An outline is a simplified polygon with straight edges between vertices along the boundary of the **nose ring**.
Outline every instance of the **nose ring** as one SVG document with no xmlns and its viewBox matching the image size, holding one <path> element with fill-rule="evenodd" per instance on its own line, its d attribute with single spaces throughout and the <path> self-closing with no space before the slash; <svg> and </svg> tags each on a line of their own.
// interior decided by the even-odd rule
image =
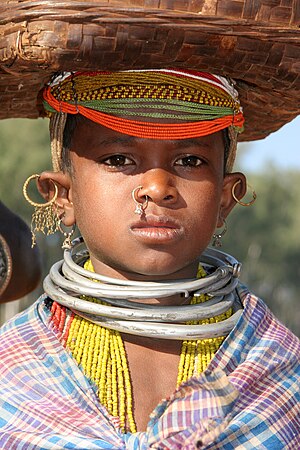
<svg viewBox="0 0 300 450">
<path fill-rule="evenodd" d="M 138 191 L 142 189 L 142 186 L 139 186 L 132 190 L 132 198 L 135 204 L 135 208 L 134 213 L 141 215 L 143 214 L 146 209 L 148 205 L 148 198 L 147 194 L 145 197 L 145 201 L 142 203 L 137 200 L 136 195 Z"/>
</svg>

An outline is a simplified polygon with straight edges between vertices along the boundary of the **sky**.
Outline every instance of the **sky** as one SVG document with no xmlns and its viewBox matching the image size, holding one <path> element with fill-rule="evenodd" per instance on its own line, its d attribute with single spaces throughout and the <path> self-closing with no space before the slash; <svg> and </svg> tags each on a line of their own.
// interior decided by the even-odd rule
<svg viewBox="0 0 300 450">
<path fill-rule="evenodd" d="M 249 172 L 254 171 L 256 172 L 265 170 L 266 167 L 271 164 L 276 168 L 284 170 L 294 169 L 296 170 L 300 170 L 300 115 L 295 119 L 281 128 L 281 129 L 262 140 L 256 141 L 249 143 L 240 143 L 238 151 L 239 157 L 238 165 L 240 169 Z"/>
</svg>

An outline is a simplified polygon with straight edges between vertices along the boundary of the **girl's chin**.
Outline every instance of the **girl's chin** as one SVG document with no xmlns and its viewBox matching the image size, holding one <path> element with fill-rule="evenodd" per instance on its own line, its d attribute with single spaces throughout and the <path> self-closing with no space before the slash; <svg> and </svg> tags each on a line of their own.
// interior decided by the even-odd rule
<svg viewBox="0 0 300 450">
<path fill-rule="evenodd" d="M 103 262 L 95 261 L 92 260 L 95 271 L 103 275 L 115 278 L 126 279 L 130 279 L 138 281 L 150 281 L 170 279 L 177 279 L 193 277 L 196 275 L 198 264 L 198 259 L 192 262 L 185 262 L 179 265 L 177 260 L 171 259 L 173 260 L 163 261 L 158 258 L 151 260 L 142 258 L 138 263 L 134 264 L 134 263 L 123 265 L 110 263 L 111 264 L 104 264 Z"/>
</svg>

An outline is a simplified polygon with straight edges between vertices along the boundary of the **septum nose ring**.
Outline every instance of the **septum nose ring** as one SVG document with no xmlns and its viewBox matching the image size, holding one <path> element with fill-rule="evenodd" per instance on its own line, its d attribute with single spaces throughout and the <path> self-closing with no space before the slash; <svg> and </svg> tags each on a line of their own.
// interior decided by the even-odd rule
<svg viewBox="0 0 300 450">
<path fill-rule="evenodd" d="M 142 189 L 142 186 L 139 186 L 132 190 L 132 196 L 133 200 L 135 203 L 135 208 L 134 213 L 141 215 L 143 214 L 146 209 L 148 205 L 148 198 L 147 194 L 145 197 L 145 201 L 142 203 L 137 200 L 136 195 L 138 191 Z"/>
</svg>

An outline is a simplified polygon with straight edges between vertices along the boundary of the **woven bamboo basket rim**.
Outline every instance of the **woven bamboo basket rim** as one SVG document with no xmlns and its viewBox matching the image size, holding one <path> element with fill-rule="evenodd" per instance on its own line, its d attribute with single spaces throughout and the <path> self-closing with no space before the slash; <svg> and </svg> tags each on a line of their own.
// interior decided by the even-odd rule
<svg viewBox="0 0 300 450">
<path fill-rule="evenodd" d="M 263 138 L 294 118 L 300 113 L 300 8 L 297 3 L 278 0 L 195 0 L 191 2 L 184 0 L 153 0 L 61 1 L 47 0 L 31 1 L 3 0 L 0 6 L 0 85 L 1 105 L 0 118 L 21 117 L 35 118 L 44 114 L 38 93 L 55 71 L 97 70 L 117 70 L 155 68 L 193 68 L 231 77 L 236 80 L 246 119 L 245 131 L 241 136 L 241 140 L 250 140 Z"/>
</svg>

